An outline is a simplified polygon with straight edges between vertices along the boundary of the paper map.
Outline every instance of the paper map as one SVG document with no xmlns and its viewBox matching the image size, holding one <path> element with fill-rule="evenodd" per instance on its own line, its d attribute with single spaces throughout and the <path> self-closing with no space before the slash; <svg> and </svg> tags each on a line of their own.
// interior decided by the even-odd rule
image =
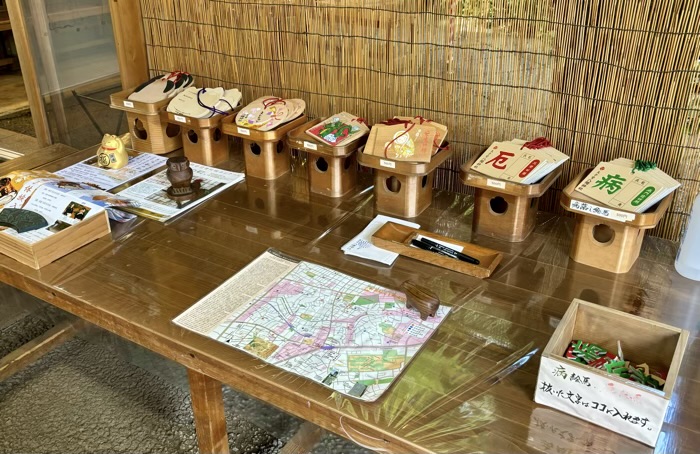
<svg viewBox="0 0 700 454">
<path fill-rule="evenodd" d="M 417 311 L 406 308 L 404 293 L 375 285 L 324 267 L 306 262 L 297 262 L 269 250 L 176 319 L 176 323 L 256 356 L 266 362 L 329 387 L 336 391 L 367 401 L 374 401 L 389 387 L 448 314 L 449 308 L 442 305 L 435 316 L 422 321 Z M 261 280 L 270 283 L 253 297 L 241 296 L 254 282 L 262 286 Z"/>
</svg>

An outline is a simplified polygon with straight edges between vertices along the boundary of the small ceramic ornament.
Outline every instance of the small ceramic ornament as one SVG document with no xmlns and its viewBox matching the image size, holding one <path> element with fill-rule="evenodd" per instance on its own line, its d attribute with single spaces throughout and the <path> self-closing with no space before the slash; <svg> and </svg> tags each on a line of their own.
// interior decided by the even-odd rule
<svg viewBox="0 0 700 454">
<path fill-rule="evenodd" d="M 101 145 L 97 151 L 97 160 L 100 167 L 114 169 L 119 169 L 125 166 L 128 162 L 129 157 L 125 145 L 130 139 L 130 134 L 128 133 L 120 137 L 113 135 L 107 134 L 103 137 Z"/>
</svg>

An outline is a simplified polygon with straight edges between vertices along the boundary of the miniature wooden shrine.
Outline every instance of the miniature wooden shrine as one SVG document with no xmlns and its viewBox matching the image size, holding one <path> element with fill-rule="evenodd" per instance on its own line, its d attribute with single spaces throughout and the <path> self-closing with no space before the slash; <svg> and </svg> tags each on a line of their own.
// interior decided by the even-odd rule
<svg viewBox="0 0 700 454">
<path fill-rule="evenodd" d="M 576 213 L 576 224 L 570 252 L 570 257 L 577 262 L 614 273 L 627 273 L 639 257 L 645 230 L 654 228 L 670 205 L 673 194 L 668 195 L 645 213 L 634 213 L 610 208 L 574 190 L 592 169 L 587 169 L 570 182 L 562 192 L 560 203 L 565 210 Z"/>
<path fill-rule="evenodd" d="M 321 118 L 299 126 L 288 133 L 287 143 L 290 148 L 307 151 L 309 157 L 308 162 L 309 183 L 311 192 L 330 197 L 340 197 L 354 189 L 357 183 L 357 161 L 355 152 L 363 147 L 367 140 L 366 136 L 342 146 L 332 146 L 322 143 L 305 133 L 306 130 L 321 122 Z"/>
<path fill-rule="evenodd" d="M 460 168 L 460 178 L 462 183 L 475 188 L 475 197 L 472 230 L 476 233 L 511 242 L 519 242 L 525 240 L 535 228 L 539 199 L 552 185 L 561 174 L 561 167 L 553 171 L 537 184 L 520 184 L 491 178 L 470 169 L 479 156 L 478 154 Z"/>
<path fill-rule="evenodd" d="M 246 171 L 246 176 L 268 180 L 276 179 L 290 171 L 290 157 L 287 149 L 286 138 L 287 133 L 308 121 L 305 114 L 270 131 L 259 131 L 238 126 L 235 122 L 235 115 L 231 115 L 224 118 L 222 122 L 222 131 L 226 134 L 243 139 L 243 148 Z"/>
</svg>

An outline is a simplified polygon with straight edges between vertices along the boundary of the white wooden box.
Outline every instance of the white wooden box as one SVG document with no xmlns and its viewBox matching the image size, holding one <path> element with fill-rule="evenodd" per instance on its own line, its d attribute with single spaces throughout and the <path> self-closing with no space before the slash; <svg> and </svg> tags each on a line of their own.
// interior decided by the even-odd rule
<svg viewBox="0 0 700 454">
<path fill-rule="evenodd" d="M 535 401 L 573 415 L 651 446 L 655 446 L 673 391 L 688 338 L 688 331 L 580 300 L 574 299 L 542 354 L 535 394 Z M 580 340 L 598 345 L 612 352 L 617 352 L 617 340 L 621 342 L 625 359 L 640 363 L 647 363 L 652 370 L 669 370 L 663 391 L 657 390 L 566 358 L 565 351 L 572 340 Z"/>
</svg>

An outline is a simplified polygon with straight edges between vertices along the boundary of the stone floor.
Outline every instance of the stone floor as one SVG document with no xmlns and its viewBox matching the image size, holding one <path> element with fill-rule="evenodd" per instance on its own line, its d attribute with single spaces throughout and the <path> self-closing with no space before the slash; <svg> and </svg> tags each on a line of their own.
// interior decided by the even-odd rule
<svg viewBox="0 0 700 454">
<path fill-rule="evenodd" d="M 48 354 L 26 369 L 0 383 L 0 453 L 198 453 L 185 371 L 181 366 L 97 328 L 89 328 L 77 337 Z M 231 453 L 276 453 L 298 428 L 302 421 L 225 386 L 224 391 Z M 46 304 L 6 286 L 0 288 L 0 357 L 69 316 Z M 325 435 L 313 453 L 367 453 L 364 449 L 336 436 Z"/>
</svg>

